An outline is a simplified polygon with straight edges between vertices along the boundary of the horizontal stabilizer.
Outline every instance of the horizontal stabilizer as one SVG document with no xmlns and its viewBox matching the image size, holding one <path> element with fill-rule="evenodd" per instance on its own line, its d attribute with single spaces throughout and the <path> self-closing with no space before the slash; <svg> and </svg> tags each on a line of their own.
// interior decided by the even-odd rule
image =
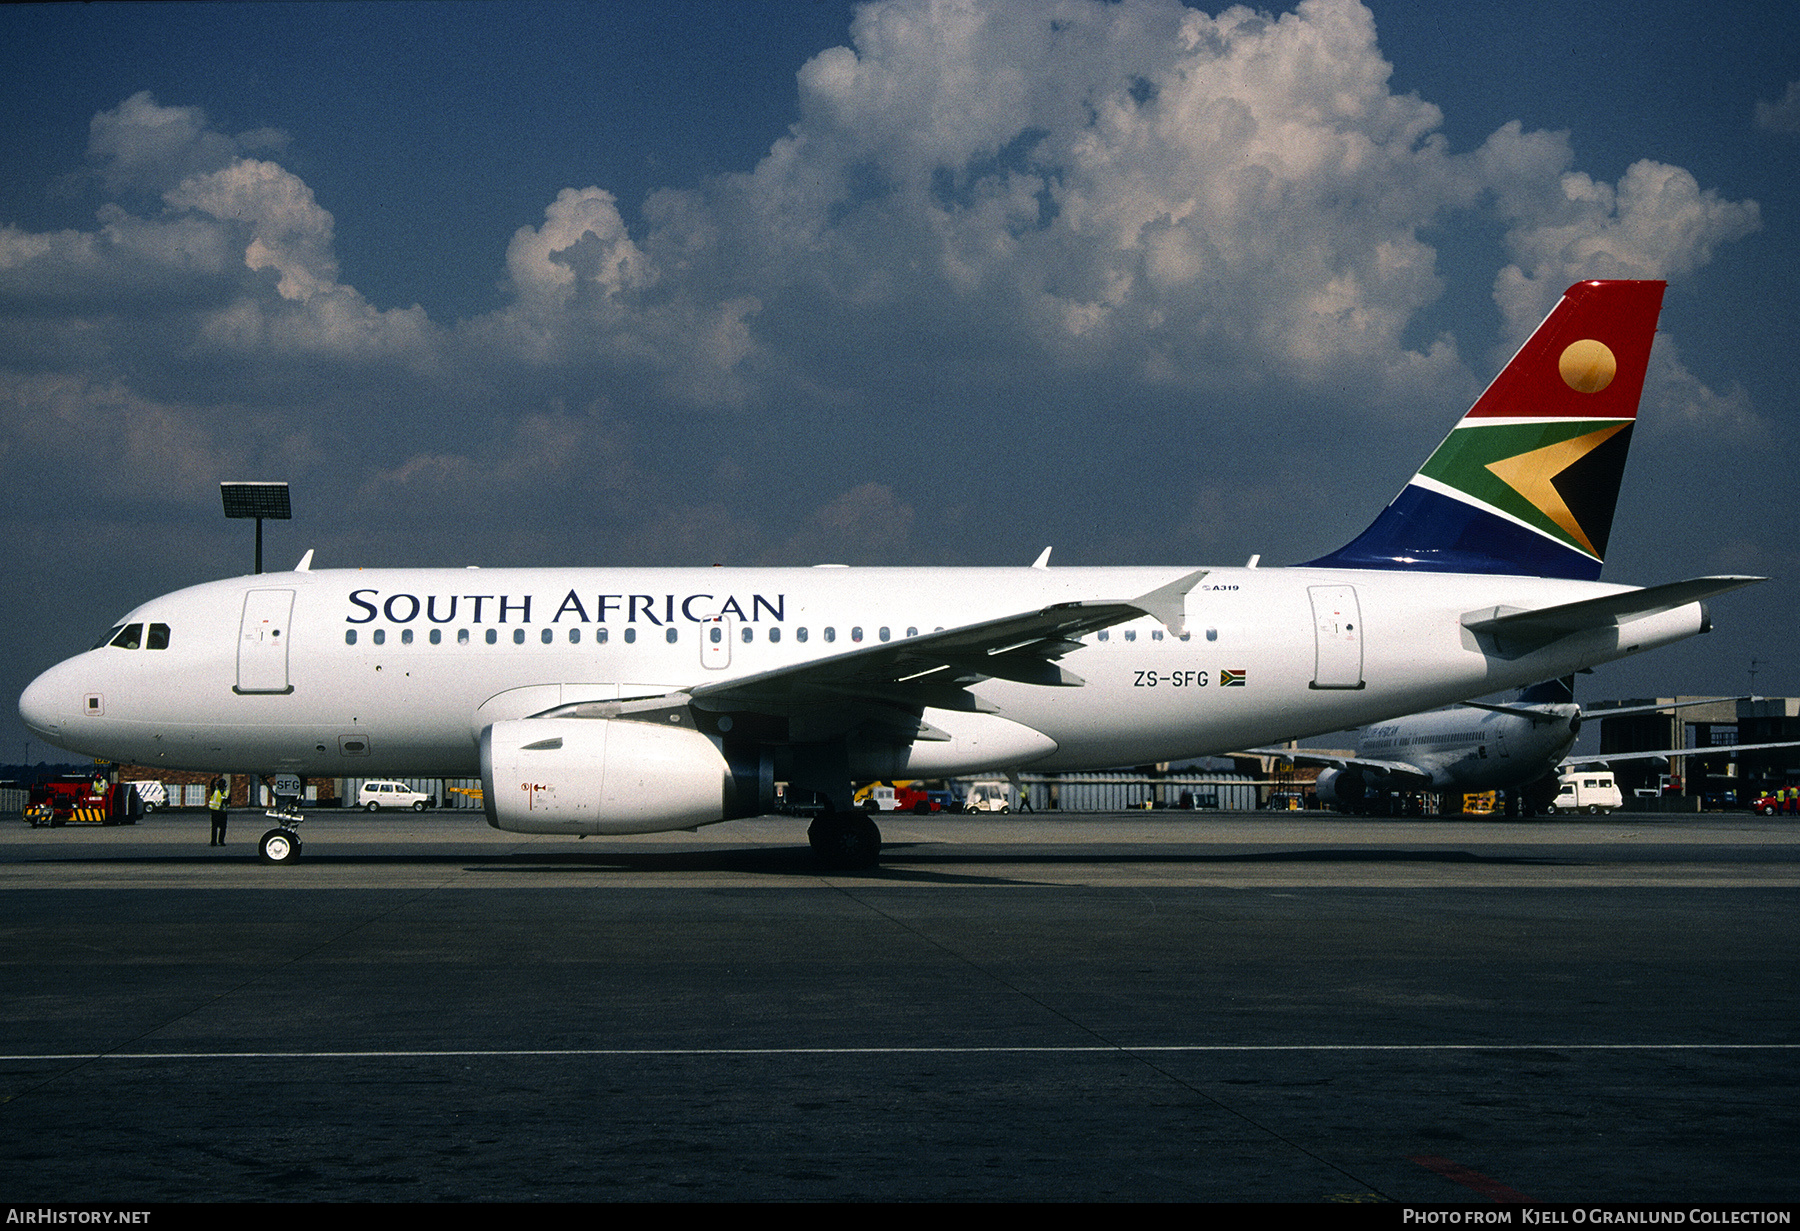
<svg viewBox="0 0 1800 1231">
<path fill-rule="evenodd" d="M 1528 706 L 1511 706 L 1473 701 L 1462 703 L 1468 707 L 1527 719 L 1535 726 L 1561 721 L 1567 721 L 1571 712 L 1569 703 L 1563 703 L 1563 711 L 1559 713 L 1542 708 L 1535 708 Z"/>
<path fill-rule="evenodd" d="M 1487 608 L 1466 614 L 1461 623 L 1473 633 L 1516 641 L 1544 644 L 1577 632 L 1620 625 L 1635 619 L 1662 613 L 1767 579 L 1750 576 L 1710 576 L 1629 591 L 1542 609 L 1512 610 L 1505 608 Z"/>
</svg>

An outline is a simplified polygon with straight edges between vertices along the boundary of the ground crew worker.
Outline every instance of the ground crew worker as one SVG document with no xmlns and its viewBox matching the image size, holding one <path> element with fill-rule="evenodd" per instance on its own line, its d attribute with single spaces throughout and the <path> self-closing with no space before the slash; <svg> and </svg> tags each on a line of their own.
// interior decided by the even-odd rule
<svg viewBox="0 0 1800 1231">
<path fill-rule="evenodd" d="M 214 780 L 207 803 L 211 821 L 211 840 L 208 845 L 224 846 L 227 824 L 226 806 L 228 801 L 225 779 L 219 778 Z"/>
</svg>

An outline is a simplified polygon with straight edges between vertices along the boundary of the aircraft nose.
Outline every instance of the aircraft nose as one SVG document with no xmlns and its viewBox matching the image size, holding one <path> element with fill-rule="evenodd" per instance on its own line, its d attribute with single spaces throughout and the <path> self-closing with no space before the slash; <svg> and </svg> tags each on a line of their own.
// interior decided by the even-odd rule
<svg viewBox="0 0 1800 1231">
<path fill-rule="evenodd" d="M 45 672 L 34 680 L 20 696 L 19 711 L 22 720 L 31 731 L 48 742 L 55 743 L 57 738 L 65 729 L 70 718 L 65 669 L 60 665 Z"/>
</svg>

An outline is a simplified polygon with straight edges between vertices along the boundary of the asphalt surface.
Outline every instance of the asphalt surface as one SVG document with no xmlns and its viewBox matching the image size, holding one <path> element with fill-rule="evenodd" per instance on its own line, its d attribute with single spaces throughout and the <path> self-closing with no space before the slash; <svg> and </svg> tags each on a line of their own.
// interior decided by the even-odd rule
<svg viewBox="0 0 1800 1231">
<path fill-rule="evenodd" d="M 884 817 L 884 866 L 862 875 L 816 873 L 798 820 L 769 818 L 678 834 L 587 841 L 495 833 L 472 813 L 314 816 L 299 864 L 272 869 L 254 858 L 263 818 L 235 814 L 228 847 L 208 848 L 206 814 L 172 814 L 120 829 L 0 827 L 0 1191 L 8 1201 L 780 1200 L 1789 1201 L 1800 1199 L 1800 824 L 1741 815 L 1635 816 L 1524 822 L 1384 821 L 1142 813 L 988 819 Z"/>
</svg>

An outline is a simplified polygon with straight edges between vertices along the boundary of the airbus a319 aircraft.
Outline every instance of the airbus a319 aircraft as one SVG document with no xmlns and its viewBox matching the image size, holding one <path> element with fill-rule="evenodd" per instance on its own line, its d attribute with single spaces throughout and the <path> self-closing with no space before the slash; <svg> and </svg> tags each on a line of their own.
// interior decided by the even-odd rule
<svg viewBox="0 0 1800 1231">
<path fill-rule="evenodd" d="M 481 776 L 488 822 L 519 833 L 623 834 L 685 829 L 768 811 L 777 780 L 826 804 L 808 837 L 827 866 L 866 867 L 879 859 L 880 831 L 851 805 L 853 781 L 948 776 L 1001 769 L 1078 770 L 1181 759 L 1355 726 L 1573 672 L 1705 632 L 1704 599 L 1758 579 L 1708 576 L 1644 589 L 1597 583 L 1664 289 L 1662 282 L 1595 281 L 1574 285 L 1414 478 L 1359 537 L 1333 553 L 1294 568 L 1049 568 L 978 568 L 311 570 L 217 581 L 151 600 L 121 618 L 95 648 L 47 670 L 22 694 L 20 712 L 36 735 L 67 750 L 142 766 L 316 776 Z M 264 837 L 263 857 L 280 862 L 298 855 L 299 836 L 285 823 Z"/>
</svg>

